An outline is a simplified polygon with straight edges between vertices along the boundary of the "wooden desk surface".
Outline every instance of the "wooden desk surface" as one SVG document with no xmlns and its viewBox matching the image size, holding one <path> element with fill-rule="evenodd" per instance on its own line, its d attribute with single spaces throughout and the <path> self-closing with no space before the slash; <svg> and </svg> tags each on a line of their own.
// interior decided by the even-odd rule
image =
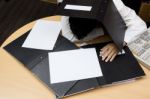
<svg viewBox="0 0 150 99">
<path fill-rule="evenodd" d="M 0 48 L 0 99 L 55 99 L 55 97 L 53 93 L 39 80 L 19 62 L 13 57 L 4 50 L 3 47 L 20 36 L 24 33 L 31 29 L 35 23 L 36 22 L 32 22 L 24 26 L 12 34 L 3 44 Z M 103 88 L 99 88 L 85 92 L 81 94 L 73 95 L 75 96 L 68 97 L 65 99 L 150 99 L 150 71 L 142 66 L 146 74 L 146 75 L 144 78 L 136 80 L 135 82 L 132 82 L 118 85 L 110 86 Z M 61 17 L 57 16 L 53 16 L 55 17 L 49 17 L 44 19 L 51 20 L 55 20 L 59 21 Z"/>
</svg>

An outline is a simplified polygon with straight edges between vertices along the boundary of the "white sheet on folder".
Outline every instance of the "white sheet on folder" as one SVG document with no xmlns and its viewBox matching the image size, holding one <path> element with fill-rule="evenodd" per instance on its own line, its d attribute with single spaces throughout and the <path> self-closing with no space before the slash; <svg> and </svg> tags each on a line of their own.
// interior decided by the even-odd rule
<svg viewBox="0 0 150 99">
<path fill-rule="evenodd" d="M 61 29 L 61 23 L 57 21 L 52 21 L 42 20 L 38 20 L 29 34 L 22 46 L 23 47 L 37 49 L 48 50 L 52 50 L 55 44 Z"/>
<path fill-rule="evenodd" d="M 51 83 L 57 83 L 71 81 L 84 79 L 96 77 L 102 76 L 102 73 L 98 59 L 95 48 L 90 48 L 86 49 L 80 49 L 67 51 L 55 52 L 50 52 L 49 55 L 49 63 L 50 75 L 50 79 Z"/>
<path fill-rule="evenodd" d="M 67 4 L 64 9 L 77 10 L 90 11 L 91 11 L 92 7 L 93 6 L 87 6 L 77 5 L 73 5 Z"/>
</svg>

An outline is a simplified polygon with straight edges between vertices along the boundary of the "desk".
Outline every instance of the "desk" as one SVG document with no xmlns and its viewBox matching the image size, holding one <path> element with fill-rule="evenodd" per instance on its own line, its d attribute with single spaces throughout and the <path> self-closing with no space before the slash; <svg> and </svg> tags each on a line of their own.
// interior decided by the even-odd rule
<svg viewBox="0 0 150 99">
<path fill-rule="evenodd" d="M 15 32 L 4 42 L 0 48 L 0 99 L 55 99 L 55 97 L 53 93 L 37 78 L 19 62 L 4 50 L 3 47 L 20 36 L 24 33 L 31 29 L 35 23 L 36 22 L 32 22 L 24 26 Z M 118 85 L 110 86 L 103 88 L 99 88 L 80 94 L 75 95 L 70 97 L 65 98 L 68 99 L 150 99 L 150 71 L 145 68 L 142 66 L 146 74 L 146 76 L 145 77 L 134 82 L 127 83 Z M 52 16 L 54 17 L 48 17 L 43 19 L 50 20 L 55 20 L 59 21 L 61 17 L 57 16 Z"/>
</svg>

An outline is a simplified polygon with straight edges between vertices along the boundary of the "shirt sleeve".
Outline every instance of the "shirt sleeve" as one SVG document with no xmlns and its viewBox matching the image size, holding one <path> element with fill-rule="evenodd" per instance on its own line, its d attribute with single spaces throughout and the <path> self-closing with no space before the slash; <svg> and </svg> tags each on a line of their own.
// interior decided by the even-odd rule
<svg viewBox="0 0 150 99">
<path fill-rule="evenodd" d="M 73 42 L 78 41 L 78 40 L 72 32 L 70 28 L 69 21 L 69 17 L 65 16 L 62 16 L 61 22 L 62 28 L 62 36 L 63 36 L 69 40 Z"/>
<path fill-rule="evenodd" d="M 124 41 L 128 43 L 129 42 L 133 40 L 137 35 L 144 33 L 147 29 L 147 27 L 144 21 L 137 15 L 136 15 L 135 11 L 124 5 L 122 1 L 120 0 L 113 0 L 115 5 L 117 8 L 119 12 L 126 24 L 127 28 L 125 34 L 125 36 Z"/>
</svg>

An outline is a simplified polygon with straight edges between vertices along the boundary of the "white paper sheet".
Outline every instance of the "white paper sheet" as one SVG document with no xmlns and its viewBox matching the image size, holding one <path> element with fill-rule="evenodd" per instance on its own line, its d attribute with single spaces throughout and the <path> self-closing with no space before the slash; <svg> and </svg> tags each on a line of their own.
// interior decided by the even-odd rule
<svg viewBox="0 0 150 99">
<path fill-rule="evenodd" d="M 87 6 L 77 5 L 73 5 L 67 4 L 64 9 L 77 10 L 90 11 L 91 11 L 92 7 L 93 6 Z"/>
<path fill-rule="evenodd" d="M 51 83 L 57 83 L 71 81 L 79 80 L 84 79 L 96 77 L 98 77 L 102 76 L 102 72 L 101 69 L 96 52 L 95 48 L 89 48 L 87 49 L 80 49 L 67 51 L 55 52 L 50 52 L 49 55 L 49 63 L 50 75 L 50 79 Z"/>
<path fill-rule="evenodd" d="M 61 23 L 57 21 L 52 21 L 42 20 L 38 20 L 29 34 L 22 46 L 23 47 L 36 49 L 49 50 L 53 50 L 53 48 L 59 35 L 61 28 Z"/>
</svg>

